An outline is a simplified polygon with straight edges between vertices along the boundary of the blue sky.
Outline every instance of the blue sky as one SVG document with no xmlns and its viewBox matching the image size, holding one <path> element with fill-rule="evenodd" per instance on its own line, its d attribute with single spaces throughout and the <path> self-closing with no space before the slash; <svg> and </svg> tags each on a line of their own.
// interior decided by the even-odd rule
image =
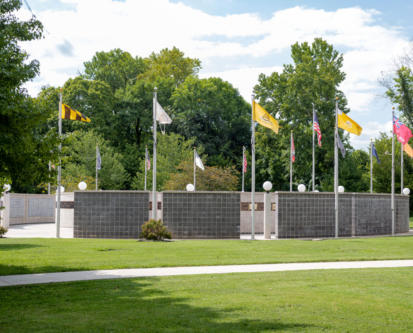
<svg viewBox="0 0 413 333">
<path fill-rule="evenodd" d="M 27 0 L 32 10 L 45 26 L 46 36 L 42 40 L 23 44 L 24 48 L 41 63 L 41 75 L 26 86 L 33 96 L 45 85 L 59 86 L 83 70 L 83 62 L 90 60 L 95 52 L 119 48 L 143 57 L 167 47 L 178 46 L 187 56 L 199 58 L 202 62 L 201 77 L 218 76 L 232 83 L 246 100 L 250 102 L 250 95 L 260 73 L 270 74 L 274 71 L 280 71 L 283 64 L 290 62 L 290 46 L 296 42 L 311 41 L 316 37 L 323 37 L 344 55 L 344 67 L 347 77 L 341 88 L 348 98 L 351 117 L 364 128 L 361 137 L 351 136 L 351 142 L 357 148 L 366 149 L 371 138 L 377 137 L 380 131 L 389 131 L 391 124 L 391 105 L 383 96 L 384 90 L 378 82 L 383 72 L 390 75 L 395 68 L 395 61 L 407 53 L 413 54 L 411 41 L 413 36 L 413 1 L 356 1 L 318 0 L 310 1 L 276 0 L 271 1 L 261 0 L 125 0 L 121 1 L 101 0 Z M 19 14 L 25 19 L 31 14 L 25 5 Z"/>
</svg>

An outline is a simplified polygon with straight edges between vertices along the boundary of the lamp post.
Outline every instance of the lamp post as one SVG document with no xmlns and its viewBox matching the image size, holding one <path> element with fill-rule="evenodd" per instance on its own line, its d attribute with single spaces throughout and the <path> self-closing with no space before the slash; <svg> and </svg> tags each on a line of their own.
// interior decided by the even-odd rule
<svg viewBox="0 0 413 333">
<path fill-rule="evenodd" d="M 272 188 L 272 184 L 270 181 L 266 181 L 265 183 L 264 181 L 263 187 L 265 191 L 264 196 L 264 238 L 267 239 L 271 239 L 271 222 L 270 224 L 271 218 L 271 197 L 269 192 L 270 192 Z"/>
</svg>

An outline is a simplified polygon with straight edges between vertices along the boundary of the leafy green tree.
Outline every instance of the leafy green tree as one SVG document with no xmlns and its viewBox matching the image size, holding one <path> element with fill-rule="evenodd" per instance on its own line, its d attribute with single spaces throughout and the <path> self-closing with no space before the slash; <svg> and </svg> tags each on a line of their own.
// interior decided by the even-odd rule
<svg viewBox="0 0 413 333">
<path fill-rule="evenodd" d="M 172 110 L 173 122 L 170 129 L 188 138 L 194 138 L 196 145 L 202 145 L 208 157 L 207 162 L 210 165 L 222 166 L 237 165 L 242 153 L 242 146 L 249 144 L 251 135 L 250 128 L 250 107 L 231 84 L 219 78 L 200 79 L 190 76 L 175 91 L 172 97 L 173 106 Z"/>
<path fill-rule="evenodd" d="M 263 127 L 258 124 L 256 139 L 256 157 L 257 165 L 256 182 L 258 189 L 265 180 L 271 180 L 276 190 L 289 190 L 289 166 L 290 134 L 293 129 L 296 155 L 296 161 L 294 165 L 294 184 L 304 183 L 311 188 L 312 152 L 312 122 L 313 106 L 317 113 L 322 133 L 322 147 L 316 147 L 316 186 L 324 191 L 332 189 L 331 181 L 333 177 L 334 145 L 335 97 L 338 97 L 339 108 L 348 113 L 346 98 L 338 87 L 345 77 L 345 73 L 341 71 L 343 64 L 343 56 L 324 40 L 316 38 L 311 45 L 306 42 L 294 44 L 291 49 L 292 64 L 285 65 L 281 73 L 275 72 L 268 76 L 261 74 L 259 78 L 259 83 L 254 89 L 260 104 L 268 111 L 279 120 L 281 128 L 278 135 Z M 351 148 L 348 142 L 348 136 L 341 134 L 342 140 L 347 149 Z"/>
<path fill-rule="evenodd" d="M 163 135 L 158 132 L 157 159 L 157 190 L 160 191 L 164 189 L 166 183 L 174 173 L 176 173 L 179 165 L 185 161 L 193 161 L 193 153 L 194 139 L 186 140 L 180 134 L 171 133 Z M 145 164 L 144 157 L 139 160 L 139 166 L 140 168 L 133 180 L 132 184 L 132 188 L 136 190 L 144 190 L 144 172 Z M 147 190 L 152 189 L 152 168 L 147 177 Z M 197 148 L 199 155 L 203 151 L 202 147 Z M 151 161 L 153 161 L 152 152 L 151 154 Z M 151 152 L 152 147 L 148 147 Z"/>
<path fill-rule="evenodd" d="M 21 1 L 15 0 L 5 0 L 0 2 L 0 132 L 0 177 L 5 177 L 11 179 L 13 191 L 18 192 L 36 192 L 41 191 L 37 184 L 49 181 L 48 161 L 57 157 L 52 151 L 53 146 L 58 142 L 56 136 L 51 133 L 41 133 L 41 124 L 45 123 L 49 115 L 42 112 L 28 96 L 23 84 L 32 79 L 39 73 L 39 61 L 28 59 L 28 54 L 20 48 L 21 43 L 41 38 L 43 25 L 34 17 L 27 21 L 20 21 L 16 16 L 16 12 L 22 5 Z"/>
<path fill-rule="evenodd" d="M 127 174 L 120 161 L 121 157 L 119 153 L 116 153 L 110 145 L 101 137 L 93 131 L 84 132 L 79 130 L 73 132 L 67 136 L 63 148 L 64 158 L 62 162 L 63 166 L 62 171 L 62 183 L 65 187 L 67 191 L 71 191 L 76 190 L 79 182 L 84 180 L 88 185 L 88 189 L 95 189 L 96 145 L 99 146 L 102 162 L 98 177 L 99 189 L 114 190 L 124 189 L 124 184 L 127 179 Z"/>
</svg>

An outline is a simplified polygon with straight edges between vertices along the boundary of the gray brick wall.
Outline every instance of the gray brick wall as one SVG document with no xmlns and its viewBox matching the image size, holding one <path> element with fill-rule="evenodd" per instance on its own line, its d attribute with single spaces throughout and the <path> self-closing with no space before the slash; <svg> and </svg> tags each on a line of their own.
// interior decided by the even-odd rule
<svg viewBox="0 0 413 333">
<path fill-rule="evenodd" d="M 215 239 L 236 238 L 240 238 L 240 193 L 234 192 L 163 192 L 163 221 L 172 234 L 173 238 L 183 239 L 194 238 Z"/>
<path fill-rule="evenodd" d="M 304 193 L 276 192 L 278 206 L 276 217 L 276 223 L 278 223 L 279 238 L 302 238 L 335 237 L 334 193 Z M 391 234 L 391 214 L 390 205 L 391 199 L 389 194 L 377 194 L 345 193 L 339 195 L 339 237 Z M 396 195 L 395 200 L 396 206 L 395 217 L 395 233 L 401 233 L 409 231 L 409 196 Z"/>
<path fill-rule="evenodd" d="M 80 192 L 76 191 L 74 195 L 74 238 L 139 238 L 142 224 L 148 220 L 149 196 L 149 192 L 129 191 L 90 191 Z"/>
</svg>

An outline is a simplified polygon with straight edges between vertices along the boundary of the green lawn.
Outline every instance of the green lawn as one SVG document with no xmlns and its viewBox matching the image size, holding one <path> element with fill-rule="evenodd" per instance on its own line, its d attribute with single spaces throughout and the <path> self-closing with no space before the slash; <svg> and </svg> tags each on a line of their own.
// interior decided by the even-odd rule
<svg viewBox="0 0 413 333">
<path fill-rule="evenodd" d="M 29 332 L 322 332 L 413 332 L 413 269 L 409 268 L 330 270 L 267 273 L 184 276 L 65 283 L 1 288 L 0 299 L 0 325 L 2 333 Z"/>
<path fill-rule="evenodd" d="M 139 242 L 135 240 L 72 239 L 0 239 L 0 275 L 98 269 L 179 266 L 212 265 L 247 264 L 296 262 L 360 260 L 399 259 L 413 259 L 413 237 L 384 237 L 382 238 L 367 238 L 313 241 L 299 240 L 261 241 L 235 240 L 196 240 L 165 242 Z"/>
</svg>

